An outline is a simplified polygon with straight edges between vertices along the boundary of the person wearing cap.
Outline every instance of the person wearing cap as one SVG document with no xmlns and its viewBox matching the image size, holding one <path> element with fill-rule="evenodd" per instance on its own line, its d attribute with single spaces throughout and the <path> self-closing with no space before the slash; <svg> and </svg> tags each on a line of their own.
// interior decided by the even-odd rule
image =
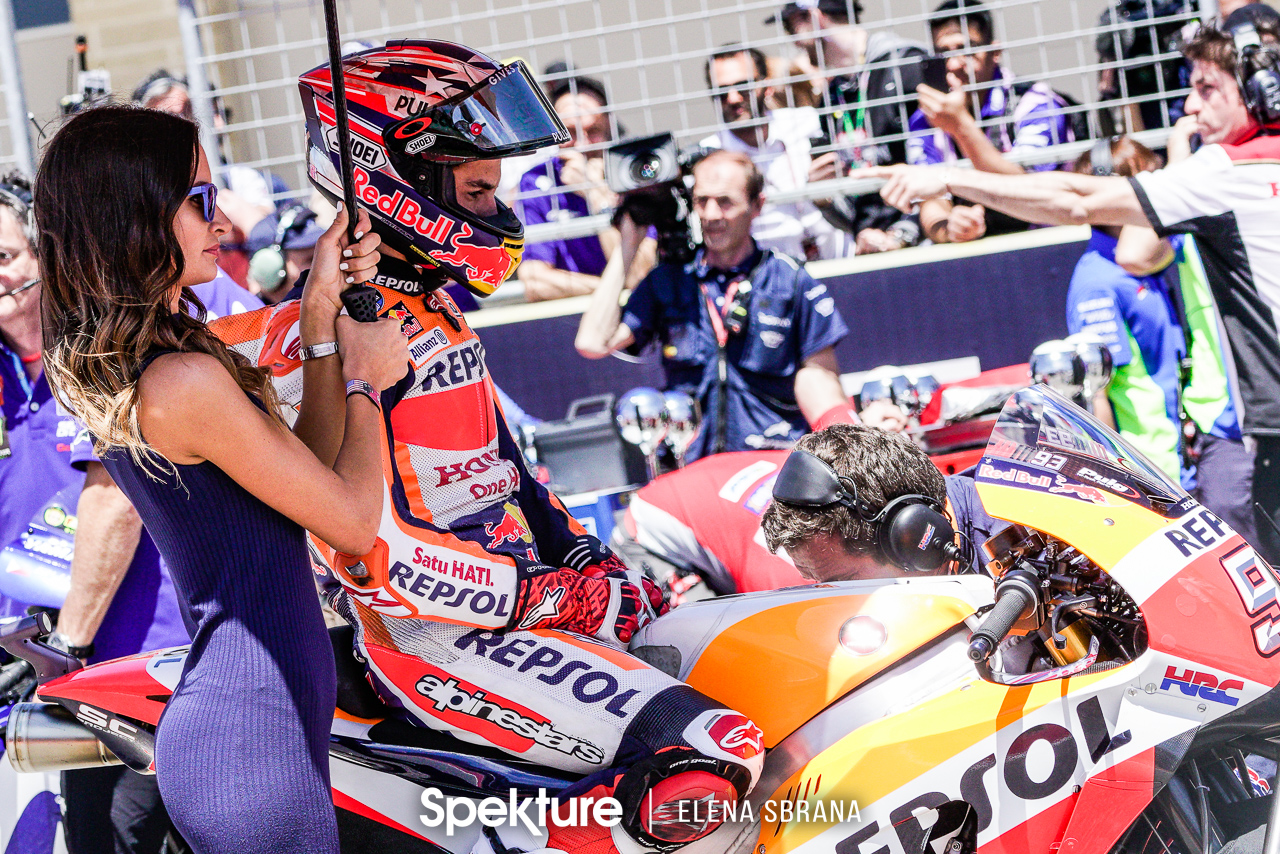
<svg viewBox="0 0 1280 854">
<path fill-rule="evenodd" d="M 529 169 L 520 179 L 518 196 L 520 217 L 526 226 L 564 222 L 613 209 L 618 199 L 605 184 L 604 149 L 612 139 L 606 91 L 600 82 L 587 77 L 556 77 L 572 71 L 566 63 L 560 62 L 548 66 L 544 73 L 551 80 L 545 84 L 548 98 L 571 137 L 552 158 Z M 518 274 L 529 302 L 593 293 L 598 286 L 618 242 L 617 229 L 609 228 L 604 233 L 528 244 Z M 652 262 L 631 265 L 637 279 Z"/>
<path fill-rule="evenodd" d="M 286 297 L 297 283 L 302 272 L 310 268 L 314 257 L 316 243 L 326 230 L 318 223 L 316 214 L 308 208 L 299 206 L 266 217 L 255 226 L 246 243 L 251 255 L 249 276 L 259 296 L 266 304 L 276 304 Z"/>
<path fill-rule="evenodd" d="M 777 97 L 777 89 L 769 83 L 769 62 L 761 50 L 731 43 L 714 52 L 706 67 L 707 80 L 724 122 L 718 132 L 701 140 L 701 148 L 742 152 L 752 159 L 765 178 L 766 195 L 797 189 L 806 183 L 811 160 L 811 137 L 820 134 L 820 114 L 811 106 L 768 108 Z M 811 201 L 803 200 L 780 204 L 768 202 L 754 222 L 752 235 L 762 248 L 774 249 L 800 261 L 845 257 L 854 253 L 849 234 L 830 225 Z"/>
<path fill-rule="evenodd" d="M 818 69 L 853 69 L 827 75 L 824 109 L 831 108 L 826 124 L 827 138 L 836 148 L 813 158 L 807 181 L 814 182 L 840 177 L 847 168 L 902 163 L 907 159 L 904 141 L 881 142 L 884 138 L 904 135 L 910 114 L 916 109 L 915 89 L 922 81 L 918 60 L 928 55 L 927 46 L 886 31 L 870 33 L 857 24 L 862 8 L 858 0 L 794 0 L 765 22 L 779 22 Z M 834 225 L 854 235 L 858 254 L 894 250 L 919 243 L 920 235 L 917 217 L 903 215 L 870 194 L 859 196 L 838 195 L 830 199 L 816 200 L 825 217 Z"/>
</svg>

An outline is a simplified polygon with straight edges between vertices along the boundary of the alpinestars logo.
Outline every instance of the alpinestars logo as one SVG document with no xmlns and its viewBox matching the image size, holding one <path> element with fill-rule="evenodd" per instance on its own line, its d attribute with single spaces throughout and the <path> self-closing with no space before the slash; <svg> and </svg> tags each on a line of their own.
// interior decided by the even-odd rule
<svg viewBox="0 0 1280 854">
<path fill-rule="evenodd" d="M 417 684 L 417 691 L 430 700 L 437 710 L 459 713 L 487 721 L 542 746 L 593 764 L 601 764 L 605 758 L 604 752 L 594 745 L 556 730 L 548 721 L 539 721 L 488 699 L 485 693 L 478 690 L 473 694 L 459 687 L 459 683 L 453 679 L 443 680 L 433 675 L 424 675 Z"/>
<path fill-rule="evenodd" d="M 566 588 L 561 585 L 545 590 L 541 599 L 538 604 L 528 611 L 518 625 L 517 629 L 527 629 L 544 620 L 553 618 L 560 615 L 559 605 L 566 592 Z"/>
</svg>

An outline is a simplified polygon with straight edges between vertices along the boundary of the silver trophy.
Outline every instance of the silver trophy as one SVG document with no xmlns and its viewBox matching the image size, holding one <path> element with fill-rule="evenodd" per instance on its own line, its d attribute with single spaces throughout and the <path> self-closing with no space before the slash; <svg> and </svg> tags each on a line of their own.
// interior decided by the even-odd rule
<svg viewBox="0 0 1280 854">
<path fill-rule="evenodd" d="M 698 402 L 690 395 L 682 391 L 674 390 L 665 393 L 665 406 L 668 418 L 668 429 L 666 440 L 676 459 L 678 467 L 684 468 L 685 463 L 685 453 L 699 432 L 701 415 Z"/>
<path fill-rule="evenodd" d="M 658 471 L 656 453 L 667 434 L 669 423 L 665 397 L 660 391 L 646 387 L 639 387 L 629 391 L 620 398 L 615 408 L 615 420 L 623 439 L 639 448 L 646 458 L 650 478 L 656 477 Z"/>
<path fill-rule="evenodd" d="M 1033 382 L 1046 384 L 1055 391 L 1080 405 L 1084 405 L 1086 367 L 1083 359 L 1077 351 L 1075 343 L 1056 339 L 1043 343 L 1035 348 L 1030 358 L 1030 370 Z"/>
<path fill-rule="evenodd" d="M 1113 366 L 1110 350 L 1102 339 L 1094 333 L 1080 332 L 1070 336 L 1064 341 L 1074 345 L 1077 353 L 1084 365 L 1085 370 L 1083 394 L 1086 408 L 1093 412 L 1093 402 L 1098 392 L 1106 388 L 1112 376 Z"/>
</svg>

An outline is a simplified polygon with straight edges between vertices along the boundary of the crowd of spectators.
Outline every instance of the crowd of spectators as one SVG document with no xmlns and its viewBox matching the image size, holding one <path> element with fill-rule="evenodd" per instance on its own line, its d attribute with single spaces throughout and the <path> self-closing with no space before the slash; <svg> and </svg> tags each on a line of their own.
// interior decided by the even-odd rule
<svg viewBox="0 0 1280 854">
<path fill-rule="evenodd" d="M 1070 168 L 1077 154 L 1037 156 L 1037 151 L 1084 139 L 1173 125 L 1182 116 L 1191 67 L 1177 52 L 1200 25 L 1187 19 L 1197 0 L 1115 0 L 1101 15 L 1096 46 L 1101 63 L 1095 104 L 1086 104 L 1055 87 L 1057 81 L 1022 78 L 1004 61 L 993 12 L 978 0 L 943 0 L 928 13 L 917 39 L 889 29 L 864 26 L 861 3 L 848 0 L 794 0 L 764 20 L 791 38 L 775 57 L 746 42 L 709 48 L 704 75 L 721 124 L 713 135 L 680 141 L 704 149 L 723 149 L 747 154 L 764 175 L 766 204 L 752 231 L 758 244 L 803 262 L 888 251 L 930 243 L 958 243 L 1039 226 L 957 199 L 935 200 L 905 215 L 872 193 L 847 194 L 812 188 L 805 199 L 791 192 L 847 175 L 852 168 L 893 164 L 948 164 L 964 160 L 980 171 L 1005 174 Z M 530 226 L 612 211 L 619 202 L 604 182 L 604 151 L 626 135 L 612 111 L 607 85 L 557 61 L 543 71 L 548 95 L 572 135 L 570 143 L 537 164 L 524 159 L 504 166 L 504 183 Z M 519 277 L 529 302 L 585 294 L 596 289 L 618 245 L 616 227 L 593 235 L 529 243 Z M 1228 0 L 1219 4 L 1222 20 L 1243 7 L 1271 8 L 1254 0 Z M 654 263 L 646 257 L 627 277 L 632 287 Z M 769 198 L 790 192 L 790 197 L 774 203 Z"/>
</svg>

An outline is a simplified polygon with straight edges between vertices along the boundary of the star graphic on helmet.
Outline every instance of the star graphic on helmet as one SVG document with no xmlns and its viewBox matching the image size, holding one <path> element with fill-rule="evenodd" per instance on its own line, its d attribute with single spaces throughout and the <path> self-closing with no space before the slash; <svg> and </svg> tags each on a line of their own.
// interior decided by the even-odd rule
<svg viewBox="0 0 1280 854">
<path fill-rule="evenodd" d="M 437 95 L 442 98 L 447 97 L 451 92 L 452 87 L 450 83 L 434 76 L 429 72 L 424 72 L 419 79 L 422 84 L 422 90 L 425 95 Z"/>
</svg>

